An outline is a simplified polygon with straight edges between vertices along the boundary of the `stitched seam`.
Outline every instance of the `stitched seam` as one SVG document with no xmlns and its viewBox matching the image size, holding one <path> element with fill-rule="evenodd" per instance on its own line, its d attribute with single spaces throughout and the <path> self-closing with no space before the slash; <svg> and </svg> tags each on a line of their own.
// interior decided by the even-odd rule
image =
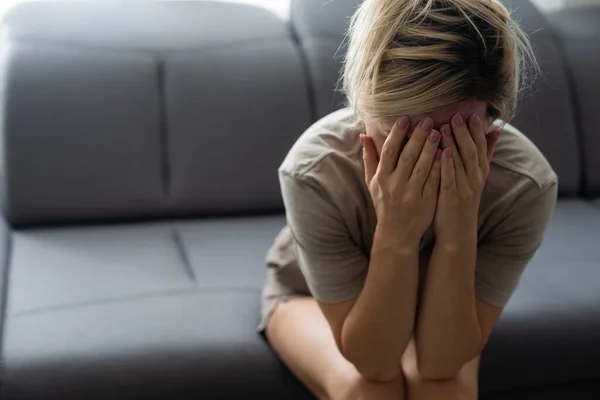
<svg viewBox="0 0 600 400">
<path fill-rule="evenodd" d="M 166 68 L 165 61 L 161 59 L 157 59 L 156 62 L 158 110 L 160 158 L 160 168 L 162 187 L 163 192 L 165 196 L 169 196 L 171 188 L 171 165 L 169 139 L 169 128 L 166 97 L 166 85 L 165 78 Z"/>
<path fill-rule="evenodd" d="M 4 382 L 4 377 L 6 370 L 4 360 L 4 336 L 6 330 L 6 326 L 8 303 L 9 279 L 13 245 L 13 238 L 10 230 L 10 226 L 6 225 L 7 232 L 5 241 L 6 249 L 4 260 L 2 260 L 4 268 L 2 272 L 2 277 L 0 297 L 0 382 Z"/>
<path fill-rule="evenodd" d="M 198 283 L 188 255 L 186 251 L 180 234 L 178 230 L 174 229 L 171 232 L 174 243 L 185 271 L 189 278 L 193 283 Z"/>
<path fill-rule="evenodd" d="M 212 293 L 218 292 L 223 293 L 253 293 L 260 292 L 260 289 L 245 287 L 219 287 L 199 288 L 194 288 L 169 291 L 157 293 L 149 293 L 136 295 L 115 297 L 106 299 L 85 301 L 74 303 L 32 309 L 15 313 L 7 317 L 12 320 L 25 317 L 51 312 L 70 310 L 81 308 L 106 305 L 162 297 L 167 297 L 180 295 Z"/>
</svg>

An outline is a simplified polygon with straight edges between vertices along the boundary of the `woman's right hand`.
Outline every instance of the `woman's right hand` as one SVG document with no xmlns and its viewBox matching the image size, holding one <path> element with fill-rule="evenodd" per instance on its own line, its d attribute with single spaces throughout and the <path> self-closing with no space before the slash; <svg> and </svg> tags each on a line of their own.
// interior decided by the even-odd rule
<svg viewBox="0 0 600 400">
<path fill-rule="evenodd" d="M 404 117 L 395 123 L 383 146 L 380 158 L 371 138 L 365 134 L 361 135 L 365 168 L 365 179 L 374 204 L 378 220 L 377 229 L 384 235 L 386 243 L 395 246 L 418 246 L 423 234 L 433 221 L 437 204 L 441 171 L 439 143 L 441 136 L 439 132 L 433 129 L 434 121 L 430 118 L 426 118 L 417 125 L 405 146 L 403 146 L 410 129 L 410 118 Z"/>
</svg>

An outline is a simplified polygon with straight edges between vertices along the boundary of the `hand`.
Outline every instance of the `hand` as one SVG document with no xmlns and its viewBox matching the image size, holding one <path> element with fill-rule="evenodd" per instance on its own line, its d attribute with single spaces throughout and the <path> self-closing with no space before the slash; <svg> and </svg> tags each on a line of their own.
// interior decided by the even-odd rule
<svg viewBox="0 0 600 400">
<path fill-rule="evenodd" d="M 440 163 L 441 152 L 438 148 L 441 137 L 441 133 L 433 129 L 434 121 L 430 118 L 425 119 L 415 128 L 406 145 L 402 148 L 410 127 L 410 120 L 406 116 L 395 123 L 383 146 L 380 160 L 373 142 L 367 135 L 361 135 L 365 168 L 365 179 L 375 206 L 378 219 L 378 229 L 382 229 L 393 245 L 418 245 L 425 231 L 432 222 L 436 207 L 440 180 Z"/>
<path fill-rule="evenodd" d="M 483 124 L 478 115 L 472 116 L 466 125 L 462 116 L 458 113 L 451 121 L 452 128 L 448 125 L 441 127 L 443 152 L 441 159 L 441 182 L 439 196 L 434 225 L 437 240 L 441 241 L 446 244 L 454 244 L 459 245 L 466 239 L 476 237 L 477 231 L 477 221 L 481 196 L 486 181 L 490 172 L 489 164 L 499 136 L 499 131 L 494 131 L 486 136 Z M 458 150 L 455 144 L 454 137 L 458 146 Z"/>
</svg>

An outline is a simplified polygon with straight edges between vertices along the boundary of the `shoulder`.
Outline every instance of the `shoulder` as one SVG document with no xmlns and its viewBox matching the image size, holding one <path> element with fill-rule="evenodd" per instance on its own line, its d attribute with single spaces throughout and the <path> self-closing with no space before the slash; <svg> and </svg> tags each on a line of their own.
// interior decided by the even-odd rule
<svg viewBox="0 0 600 400">
<path fill-rule="evenodd" d="M 538 243 L 542 233 L 553 213 L 557 199 L 558 187 L 558 178 L 548 161 L 537 147 L 521 132 L 513 126 L 506 124 L 503 128 L 491 164 L 491 170 L 482 198 L 482 212 L 488 214 L 485 219 L 484 230 L 494 233 L 492 237 L 519 237 L 519 243 L 524 244 L 529 242 Z"/>
<path fill-rule="evenodd" d="M 490 183 L 501 185 L 507 190 L 514 189 L 521 186 L 525 189 L 534 191 L 538 190 L 543 192 L 550 187 L 556 185 L 558 180 L 557 175 L 544 155 L 526 135 L 510 124 L 498 123 L 501 127 L 501 132 L 491 163 Z"/>
<path fill-rule="evenodd" d="M 352 112 L 348 107 L 327 115 L 308 128 L 298 139 L 290 150 L 279 168 L 280 179 L 319 187 L 330 192 L 340 192 L 348 189 L 359 190 L 364 175 L 359 138 L 361 127 L 356 121 Z"/>
<path fill-rule="evenodd" d="M 317 121 L 304 132 L 297 140 L 288 153 L 278 170 L 289 175 L 302 177 L 322 168 L 324 164 L 330 163 L 331 158 L 335 160 L 346 159 L 353 162 L 360 153 L 359 133 L 361 128 L 350 109 L 344 108 L 328 115 Z"/>
</svg>

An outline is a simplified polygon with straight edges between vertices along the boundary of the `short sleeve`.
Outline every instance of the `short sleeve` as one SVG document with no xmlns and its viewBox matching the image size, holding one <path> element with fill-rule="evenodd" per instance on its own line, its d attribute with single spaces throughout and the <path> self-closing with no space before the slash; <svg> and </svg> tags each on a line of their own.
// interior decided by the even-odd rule
<svg viewBox="0 0 600 400">
<path fill-rule="evenodd" d="M 476 298 L 492 306 L 503 308 L 507 303 L 517 286 L 523 271 L 541 244 L 548 223 L 553 214 L 556 203 L 557 193 L 557 183 L 555 182 L 541 189 L 531 181 L 530 187 L 515 200 L 508 210 L 506 214 L 478 246 L 476 272 Z"/>
<path fill-rule="evenodd" d="M 298 263 L 313 297 L 322 303 L 339 303 L 357 298 L 364 284 L 368 265 L 367 257 L 350 235 L 347 225 L 338 207 L 322 185 L 315 178 L 293 175 L 280 171 L 279 175 L 288 226 L 297 245 Z"/>
</svg>

